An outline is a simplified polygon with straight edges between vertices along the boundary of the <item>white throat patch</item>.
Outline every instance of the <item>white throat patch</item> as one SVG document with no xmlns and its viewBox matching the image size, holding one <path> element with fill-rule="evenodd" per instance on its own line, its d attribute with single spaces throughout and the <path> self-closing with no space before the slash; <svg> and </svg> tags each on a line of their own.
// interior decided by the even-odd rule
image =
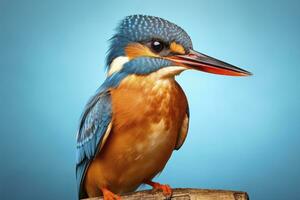
<svg viewBox="0 0 300 200">
<path fill-rule="evenodd" d="M 169 66 L 158 70 L 158 71 L 152 73 L 160 79 L 161 78 L 167 78 L 174 77 L 174 76 L 179 74 L 185 70 L 187 69 L 187 68 L 180 66 Z"/>
</svg>

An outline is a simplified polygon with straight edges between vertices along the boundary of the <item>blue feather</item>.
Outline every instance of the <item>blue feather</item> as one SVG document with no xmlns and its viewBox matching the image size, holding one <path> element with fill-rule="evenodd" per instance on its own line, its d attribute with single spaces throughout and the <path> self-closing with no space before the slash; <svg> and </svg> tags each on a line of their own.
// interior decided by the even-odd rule
<svg viewBox="0 0 300 200">
<path fill-rule="evenodd" d="M 168 60 L 160 58 L 146 57 L 139 57 L 135 59 L 134 59 L 129 62 L 127 62 L 124 66 L 121 71 L 122 72 L 126 74 L 134 74 L 143 75 L 148 74 L 152 72 L 154 72 L 164 67 L 166 67 L 172 65 L 172 62 Z"/>
<path fill-rule="evenodd" d="M 89 160 L 85 159 L 81 161 L 81 163 L 76 166 L 76 174 L 77 184 L 77 188 L 81 188 L 81 186 L 82 182 L 77 180 L 82 179 L 80 178 L 84 177 L 84 175 L 89 164 Z M 80 190 L 78 197 L 80 199 L 85 198 L 87 196 L 85 191 L 84 190 Z"/>
<path fill-rule="evenodd" d="M 108 52 L 107 61 L 107 68 L 115 58 L 119 56 L 125 55 L 124 49 L 128 43 L 135 42 L 141 42 L 150 41 L 155 38 L 155 39 L 159 39 L 168 44 L 174 41 L 182 45 L 186 51 L 192 48 L 192 42 L 188 34 L 180 27 L 175 24 L 170 22 L 167 20 L 158 17 L 143 15 L 131 15 L 122 20 L 116 30 L 116 34 L 111 38 L 111 44 Z"/>
<path fill-rule="evenodd" d="M 84 179 L 86 169 L 91 161 L 94 157 L 105 133 L 112 116 L 111 107 L 111 99 L 108 89 L 111 85 L 110 81 L 105 84 L 107 85 L 102 85 L 95 95 L 90 99 L 85 108 L 85 110 L 81 118 L 77 140 L 77 149 L 76 156 L 77 154 L 76 176 L 79 195 L 79 198 L 84 198 L 85 192 L 82 186 L 82 182 Z"/>
</svg>

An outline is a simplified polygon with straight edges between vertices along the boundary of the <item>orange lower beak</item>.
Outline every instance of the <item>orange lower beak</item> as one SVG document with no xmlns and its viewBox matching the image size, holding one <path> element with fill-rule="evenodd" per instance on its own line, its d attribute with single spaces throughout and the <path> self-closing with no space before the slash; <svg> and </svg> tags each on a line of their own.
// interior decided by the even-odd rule
<svg viewBox="0 0 300 200">
<path fill-rule="evenodd" d="M 168 57 L 168 59 L 182 66 L 193 69 L 210 73 L 223 75 L 234 76 L 247 76 L 252 75 L 251 73 L 247 71 L 227 63 L 211 57 L 193 50 L 190 50 L 190 53 L 186 55 L 177 55 Z"/>
</svg>

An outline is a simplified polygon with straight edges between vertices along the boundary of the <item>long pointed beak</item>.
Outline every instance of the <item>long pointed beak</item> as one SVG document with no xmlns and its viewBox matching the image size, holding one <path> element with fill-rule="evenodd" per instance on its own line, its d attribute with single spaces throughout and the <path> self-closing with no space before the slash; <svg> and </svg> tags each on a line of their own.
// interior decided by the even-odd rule
<svg viewBox="0 0 300 200">
<path fill-rule="evenodd" d="M 214 58 L 201 53 L 197 52 L 193 50 L 190 50 L 190 53 L 186 55 L 177 55 L 168 57 L 168 59 L 180 65 L 193 69 L 210 73 L 223 75 L 234 76 L 247 76 L 252 75 L 251 73 L 247 71 L 227 63 Z"/>
</svg>

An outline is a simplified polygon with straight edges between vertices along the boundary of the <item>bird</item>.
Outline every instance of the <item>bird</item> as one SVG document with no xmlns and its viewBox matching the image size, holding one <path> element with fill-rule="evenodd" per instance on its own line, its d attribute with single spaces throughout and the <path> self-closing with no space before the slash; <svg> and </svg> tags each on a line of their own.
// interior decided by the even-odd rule
<svg viewBox="0 0 300 200">
<path fill-rule="evenodd" d="M 163 170 L 174 150 L 179 150 L 183 144 L 187 136 L 189 124 L 189 108 L 187 98 L 181 86 L 176 82 L 175 77 L 185 70 L 196 70 L 215 74 L 233 76 L 250 76 L 250 72 L 194 50 L 191 39 L 187 32 L 177 25 L 160 17 L 137 14 L 125 17 L 117 26 L 116 32 L 110 40 L 110 44 L 106 59 L 106 78 L 87 103 L 81 116 L 77 134 L 76 149 L 76 177 L 79 199 L 89 197 L 103 196 L 105 200 L 121 199 L 122 194 L 135 191 L 141 185 L 145 184 L 150 185 L 153 189 L 162 191 L 167 198 L 173 194 L 170 185 L 154 182 L 153 178 Z"/>
</svg>

